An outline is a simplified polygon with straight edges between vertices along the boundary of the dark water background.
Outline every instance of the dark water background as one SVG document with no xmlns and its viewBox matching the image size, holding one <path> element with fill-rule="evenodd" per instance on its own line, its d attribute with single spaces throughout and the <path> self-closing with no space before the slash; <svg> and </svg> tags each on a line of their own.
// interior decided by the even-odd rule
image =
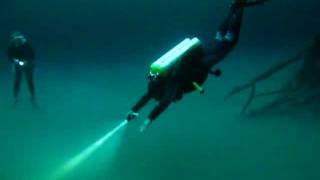
<svg viewBox="0 0 320 180">
<path fill-rule="evenodd" d="M 79 152 L 116 125 L 146 88 L 145 76 L 149 64 L 179 41 L 188 36 L 198 36 L 207 41 L 212 38 L 219 23 L 227 14 L 229 1 L 225 0 L 210 1 L 162 0 L 121 1 L 109 0 L 45 0 L 2 0 L 0 10 L 0 46 L 3 51 L 0 55 L 1 62 L 0 79 L 0 180 L 20 180 L 46 179 L 65 161 Z M 67 179 L 108 179 L 121 180 L 125 179 L 148 180 L 178 179 L 257 180 L 315 180 L 320 179 L 319 167 L 320 155 L 320 119 L 307 112 L 295 117 L 279 117 L 252 119 L 240 119 L 239 112 L 247 95 L 243 93 L 227 102 L 223 101 L 223 96 L 235 86 L 248 80 L 278 61 L 291 56 L 311 39 L 315 33 L 320 32 L 320 2 L 316 0 L 293 1 L 285 0 L 274 0 L 266 5 L 246 10 L 240 41 L 236 49 L 219 65 L 224 74 L 220 79 L 210 78 L 205 87 L 208 93 L 204 96 L 195 93 L 188 96 L 180 103 L 174 105 L 144 134 L 138 133 L 137 128 L 152 106 L 148 106 L 142 113 L 138 121 L 131 124 L 122 135 L 100 149 L 89 159 L 77 169 L 69 175 Z M 27 92 L 22 91 L 20 104 L 14 107 L 11 93 L 12 75 L 10 65 L 7 61 L 5 51 L 10 32 L 18 29 L 25 33 L 35 48 L 37 56 L 36 80 L 40 109 L 36 110 L 29 105 Z M 283 83 L 294 71 L 288 70 L 262 85 L 261 89 L 276 88 Z"/>
</svg>

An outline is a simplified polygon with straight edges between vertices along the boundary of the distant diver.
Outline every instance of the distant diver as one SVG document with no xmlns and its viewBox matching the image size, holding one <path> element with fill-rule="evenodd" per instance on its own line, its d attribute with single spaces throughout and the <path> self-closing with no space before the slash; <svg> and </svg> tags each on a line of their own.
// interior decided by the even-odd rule
<svg viewBox="0 0 320 180">
<path fill-rule="evenodd" d="M 147 120 L 140 126 L 140 131 L 144 131 L 162 112 L 164 112 L 171 103 L 182 99 L 184 94 L 197 90 L 201 93 L 205 92 L 201 86 L 206 80 L 209 74 L 220 76 L 222 72 L 218 69 L 216 70 L 212 70 L 213 67 L 222 60 L 234 48 L 238 41 L 243 17 L 243 12 L 245 7 L 258 5 L 268 1 L 266 0 L 256 0 L 252 1 L 246 0 L 234 0 L 231 5 L 229 14 L 220 26 L 216 34 L 213 44 L 204 46 L 198 38 L 186 39 L 151 65 L 148 80 L 149 78 L 148 90 L 141 98 L 131 109 L 125 120 L 130 121 L 136 118 L 140 109 L 146 105 L 152 98 L 159 102 L 149 115 Z"/>
<path fill-rule="evenodd" d="M 275 111 L 280 111 L 281 107 L 285 107 L 285 110 L 291 113 L 300 109 L 304 109 L 314 106 L 309 110 L 315 110 L 318 114 L 320 109 L 319 103 L 320 99 L 320 33 L 318 33 L 307 46 L 290 58 L 279 63 L 273 66 L 250 81 L 240 86 L 235 87 L 225 98 L 229 98 L 247 89 L 251 89 L 250 95 L 246 103 L 242 109 L 241 115 L 248 117 L 271 114 Z M 258 83 L 266 80 L 275 74 L 283 70 L 293 64 L 303 61 L 297 73 L 294 74 L 292 79 L 281 88 L 280 89 L 269 92 L 256 93 L 256 87 Z M 277 98 L 268 104 L 258 109 L 248 111 L 250 105 L 254 99 L 261 97 L 270 97 L 272 96 L 278 96 Z"/>
<path fill-rule="evenodd" d="M 17 31 L 11 34 L 7 53 L 8 57 L 8 58 L 13 65 L 14 75 L 14 84 L 13 91 L 15 102 L 16 103 L 18 103 L 18 97 L 20 89 L 22 78 L 24 74 L 26 78 L 28 86 L 31 96 L 31 102 L 34 106 L 35 104 L 35 90 L 33 77 L 35 53 L 32 47 L 29 42 L 26 38 L 22 33 Z"/>
</svg>

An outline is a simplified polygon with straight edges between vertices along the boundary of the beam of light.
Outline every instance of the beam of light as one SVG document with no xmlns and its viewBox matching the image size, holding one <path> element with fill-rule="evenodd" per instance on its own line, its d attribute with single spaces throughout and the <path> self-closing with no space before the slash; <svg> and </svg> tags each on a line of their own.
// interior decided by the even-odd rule
<svg viewBox="0 0 320 180">
<path fill-rule="evenodd" d="M 118 132 L 124 127 L 127 125 L 128 121 L 126 120 L 125 120 L 122 122 L 117 126 L 109 132 L 103 136 L 95 142 L 80 153 L 76 156 L 71 159 L 64 164 L 51 179 L 60 179 L 64 175 L 78 167 L 81 163 L 87 159 L 100 147 L 106 142 L 110 139 Z"/>
</svg>

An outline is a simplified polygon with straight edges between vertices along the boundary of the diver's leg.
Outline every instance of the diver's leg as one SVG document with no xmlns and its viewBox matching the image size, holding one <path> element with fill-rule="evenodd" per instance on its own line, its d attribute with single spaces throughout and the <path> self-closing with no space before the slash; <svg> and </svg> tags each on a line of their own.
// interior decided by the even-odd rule
<svg viewBox="0 0 320 180">
<path fill-rule="evenodd" d="M 150 92 L 149 91 L 143 95 L 140 99 L 131 109 L 132 110 L 128 112 L 126 118 L 127 121 L 130 121 L 134 119 L 139 115 L 138 113 L 140 110 L 142 108 L 151 100 L 152 96 Z"/>
<path fill-rule="evenodd" d="M 253 4 L 248 5 L 250 3 L 245 0 L 235 0 L 231 5 L 229 12 L 226 18 L 223 20 L 216 33 L 215 42 L 215 46 L 212 47 L 214 48 L 208 48 L 207 52 L 206 53 L 206 57 L 203 61 L 203 66 L 205 67 L 209 67 L 210 70 L 214 65 L 215 65 L 221 61 L 227 54 L 231 52 L 236 45 L 239 39 L 243 18 L 244 8 L 248 6 L 253 6 Z M 255 5 L 260 4 L 258 1 Z M 254 2 L 249 2 L 252 3 Z"/>
<path fill-rule="evenodd" d="M 155 120 L 160 114 L 161 114 L 168 108 L 172 101 L 167 100 L 163 101 L 159 102 L 159 103 L 151 112 L 148 117 L 148 119 L 146 119 L 140 127 L 140 132 L 142 132 L 146 130 Z"/>
<path fill-rule="evenodd" d="M 140 128 L 140 130 L 141 132 L 145 130 L 147 127 L 151 125 L 158 116 L 164 112 L 175 99 L 177 95 L 179 85 L 176 83 L 170 83 L 167 87 L 163 97 L 158 104 L 151 112 L 148 117 L 148 118 L 143 124 Z"/>
<path fill-rule="evenodd" d="M 243 15 L 243 11 L 244 7 L 243 6 L 239 6 L 232 4 L 232 5 L 227 16 L 222 22 L 219 27 L 217 32 L 216 33 L 214 46 L 210 47 L 207 48 L 206 52 L 206 56 L 203 60 L 203 66 L 208 68 L 210 69 L 218 63 L 223 60 L 226 55 L 230 53 L 235 46 L 239 38 Z"/>
<path fill-rule="evenodd" d="M 140 127 L 140 132 L 142 132 L 152 124 L 152 122 L 154 122 L 156 118 L 166 110 L 172 102 L 172 100 L 164 100 L 160 101 L 158 105 L 153 109 L 149 115 L 147 121 L 146 119 Z"/>
<path fill-rule="evenodd" d="M 149 116 L 149 120 L 153 122 L 156 118 L 168 108 L 172 101 L 168 100 L 162 100 L 151 112 Z"/>
<path fill-rule="evenodd" d="M 229 13 L 227 17 L 223 20 L 219 26 L 217 31 L 216 34 L 216 38 L 215 36 L 216 41 L 223 41 L 225 35 L 227 31 L 228 27 L 231 17 L 232 13 Z"/>
<path fill-rule="evenodd" d="M 151 99 L 152 97 L 150 93 L 151 92 L 148 92 L 144 94 L 140 99 L 131 109 L 133 112 L 137 112 L 141 110 L 140 109 L 144 107 Z"/>
<path fill-rule="evenodd" d="M 236 4 L 233 4 L 230 9 L 229 16 L 229 21 L 227 29 L 224 37 L 226 41 L 230 42 L 230 46 L 234 46 L 238 41 L 242 24 L 243 19 L 244 7 Z"/>
<path fill-rule="evenodd" d="M 242 21 L 243 11 L 243 7 L 245 7 L 238 4 L 240 3 L 233 2 L 231 5 L 229 12 L 227 16 L 222 22 L 219 26 L 219 27 L 216 34 L 216 39 L 217 41 L 221 41 L 226 40 L 225 37 L 230 30 L 230 26 L 232 25 L 233 26 L 237 25 L 238 27 L 237 29 L 240 29 L 240 26 Z M 232 27 L 232 29 L 236 29 L 237 28 Z"/>
<path fill-rule="evenodd" d="M 22 69 L 15 65 L 14 64 L 13 70 L 14 68 L 14 84 L 13 91 L 15 102 L 16 104 L 18 101 L 18 96 L 20 91 L 22 76 Z"/>
<path fill-rule="evenodd" d="M 28 88 L 31 96 L 31 101 L 35 106 L 35 91 L 34 80 L 33 75 L 34 71 L 33 73 L 34 68 L 32 67 L 26 67 L 25 73 L 27 81 Z"/>
<path fill-rule="evenodd" d="M 217 40 L 225 40 L 231 42 L 232 46 L 236 44 L 239 38 L 240 34 L 241 27 L 243 19 L 243 12 L 245 7 L 253 6 L 261 4 L 267 1 L 268 0 L 256 0 L 252 1 L 244 0 L 234 0 L 231 5 L 229 12 L 226 19 L 223 21 L 219 27 L 216 37 Z"/>
</svg>

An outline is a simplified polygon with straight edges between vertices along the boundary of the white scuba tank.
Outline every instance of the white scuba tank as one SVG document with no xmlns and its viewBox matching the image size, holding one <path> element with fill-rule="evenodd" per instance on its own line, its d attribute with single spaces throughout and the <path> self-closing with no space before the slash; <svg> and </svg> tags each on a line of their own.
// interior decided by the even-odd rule
<svg viewBox="0 0 320 180">
<path fill-rule="evenodd" d="M 150 73 L 154 75 L 160 76 L 164 76 L 173 68 L 178 64 L 179 64 L 179 61 L 183 60 L 184 55 L 191 51 L 201 47 L 201 42 L 198 38 L 194 38 L 190 39 L 191 38 L 186 38 L 181 42 L 162 56 L 157 60 L 150 65 Z"/>
</svg>

